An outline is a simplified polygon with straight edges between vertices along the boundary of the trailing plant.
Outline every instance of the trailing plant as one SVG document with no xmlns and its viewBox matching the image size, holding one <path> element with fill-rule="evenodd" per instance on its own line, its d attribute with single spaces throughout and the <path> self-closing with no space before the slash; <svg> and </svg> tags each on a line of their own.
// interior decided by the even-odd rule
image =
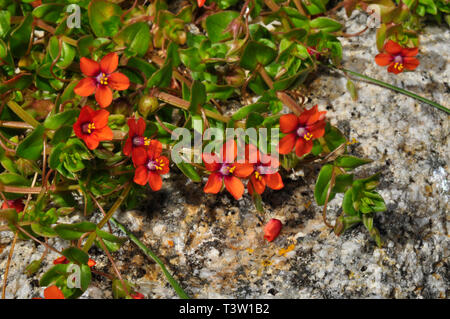
<svg viewBox="0 0 450 319">
<path fill-rule="evenodd" d="M 257 210 L 264 211 L 261 194 L 268 188 L 279 191 L 284 188 L 282 168 L 289 170 L 309 165 L 321 167 L 314 193 L 317 204 L 323 207 L 324 222 L 338 234 L 361 222 L 381 247 L 380 235 L 373 225 L 373 214 L 387 210 L 382 197 L 374 191 L 380 175 L 360 179 L 350 171 L 371 161 L 348 155 L 347 141 L 343 134 L 326 120 L 326 113 L 317 106 L 307 109 L 298 89 L 311 74 L 317 74 L 320 66 L 341 68 L 343 24 L 333 18 L 333 11 L 325 0 L 301 1 L 248 0 L 244 1 L 181 1 L 179 8 L 172 8 L 164 1 L 57 1 L 0 1 L 0 110 L 0 194 L 3 204 L 0 216 L 15 235 L 9 258 L 10 262 L 16 240 L 33 240 L 47 247 L 44 256 L 27 267 L 27 274 L 37 273 L 49 249 L 61 255 L 40 279 L 40 285 L 46 288 L 44 298 L 77 298 L 87 290 L 94 273 L 110 279 L 114 297 L 142 299 L 133 284 L 122 278 L 111 254 L 120 249 L 127 238 L 112 235 L 112 226 L 118 227 L 147 255 L 161 266 L 164 274 L 181 298 L 188 297 L 158 257 L 111 216 L 120 208 L 129 209 L 137 206 L 150 190 L 159 191 L 163 186 L 163 176 L 171 171 L 179 171 L 199 187 L 206 178 L 205 193 L 218 194 L 225 188 L 237 201 L 244 196 L 246 186 Z M 394 13 L 384 14 L 377 41 L 382 55 L 377 57 L 377 63 L 387 65 L 392 70 L 414 69 L 418 35 L 402 26 L 415 25 L 415 20 L 405 18 L 405 7 L 389 3 L 388 7 L 395 6 Z M 217 137 L 209 144 L 205 134 L 207 128 L 225 134 L 227 129 L 267 129 L 268 144 L 250 134 L 231 138 Z M 105 253 L 112 264 L 114 274 L 99 273 L 89 255 L 93 244 Z M 343 193 L 343 211 L 333 226 L 326 218 L 327 203 L 338 193 Z M 265 234 L 272 242 L 280 232 L 281 223 L 272 221 Z M 368 2 L 345 1 L 340 4 L 350 13 L 357 5 L 366 10 Z M 67 242 L 67 248 L 60 251 L 49 245 L 48 238 L 58 238 Z M 76 223 L 62 222 L 75 211 L 81 211 L 85 219 Z M 80 286 L 70 285 L 74 265 L 79 267 Z M 447 111 L 445 107 L 403 90 L 407 94 Z M 8 261 L 3 282 L 3 298 L 5 294 L 9 266 Z M 240 108 L 230 111 L 230 100 L 238 103 Z M 238 146 L 246 154 L 241 158 L 236 158 Z M 356 95 L 354 84 L 348 82 L 352 95 Z M 180 135 L 180 129 L 185 129 L 190 134 Z M 173 157 L 181 153 L 181 162 Z"/>
</svg>

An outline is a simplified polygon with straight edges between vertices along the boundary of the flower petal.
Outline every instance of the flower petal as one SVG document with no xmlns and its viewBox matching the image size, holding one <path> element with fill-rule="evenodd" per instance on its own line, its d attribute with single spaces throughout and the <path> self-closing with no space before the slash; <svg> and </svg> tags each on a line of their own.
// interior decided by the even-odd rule
<svg viewBox="0 0 450 319">
<path fill-rule="evenodd" d="M 220 169 L 220 160 L 218 155 L 214 154 L 207 153 L 203 153 L 202 155 L 204 164 L 207 171 L 214 172 Z"/>
<path fill-rule="evenodd" d="M 135 171 L 134 179 L 133 179 L 135 183 L 141 185 L 145 185 L 148 181 L 148 170 L 146 166 L 142 165 L 140 166 L 138 166 Z"/>
<path fill-rule="evenodd" d="M 297 129 L 299 123 L 298 122 L 298 117 L 293 114 L 287 114 L 280 117 L 280 129 L 282 133 L 289 133 Z"/>
<path fill-rule="evenodd" d="M 123 154 L 127 156 L 130 156 L 131 153 L 133 148 L 132 145 L 132 138 L 130 137 L 128 137 L 123 147 Z M 146 156 L 145 149 L 144 151 L 144 156 Z"/>
<path fill-rule="evenodd" d="M 292 150 L 294 147 L 295 143 L 297 139 L 297 135 L 294 133 L 292 133 L 285 136 L 280 140 L 279 145 L 279 153 L 282 154 L 289 154 Z"/>
<path fill-rule="evenodd" d="M 404 63 L 404 67 L 409 70 L 414 70 L 419 66 L 420 62 L 417 58 L 411 57 L 405 57 L 403 61 Z"/>
<path fill-rule="evenodd" d="M 146 123 L 144 119 L 143 118 L 139 118 L 137 122 L 137 124 L 135 132 L 136 135 L 143 136 L 146 128 Z"/>
<path fill-rule="evenodd" d="M 96 91 L 97 85 L 96 79 L 88 77 L 90 78 L 85 78 L 79 81 L 77 85 L 75 86 L 74 91 L 76 94 L 85 97 L 86 97 L 91 95 Z"/>
<path fill-rule="evenodd" d="M 223 145 L 220 158 L 222 159 L 224 163 L 233 163 L 237 156 L 237 144 L 234 139 L 230 139 L 225 143 Z"/>
<path fill-rule="evenodd" d="M 386 52 L 392 54 L 390 55 L 395 55 L 400 53 L 402 50 L 402 46 L 397 43 L 391 40 L 390 40 L 385 44 L 384 49 Z"/>
<path fill-rule="evenodd" d="M 111 89 L 107 86 L 99 85 L 96 90 L 95 98 L 100 107 L 104 108 L 108 107 L 111 103 L 113 98 Z"/>
<path fill-rule="evenodd" d="M 377 65 L 382 66 L 386 66 L 390 64 L 392 62 L 393 58 L 390 54 L 386 53 L 381 53 L 375 56 L 375 61 Z"/>
<path fill-rule="evenodd" d="M 97 141 L 108 141 L 112 140 L 113 137 L 113 133 L 111 129 L 107 126 L 100 129 L 95 129 L 92 135 L 93 136 L 99 140 Z"/>
<path fill-rule="evenodd" d="M 258 179 L 256 178 L 254 174 L 253 174 L 250 179 L 250 183 L 252 184 L 253 188 L 253 189 L 256 193 L 261 194 L 264 192 L 266 186 L 266 182 L 264 178 Z"/>
<path fill-rule="evenodd" d="M 391 73 L 398 74 L 402 72 L 404 70 L 401 70 L 395 67 L 395 63 L 391 63 L 388 68 L 387 71 Z"/>
<path fill-rule="evenodd" d="M 284 186 L 284 184 L 281 177 L 279 173 L 277 171 L 277 173 L 266 175 L 264 175 L 264 178 L 266 182 L 266 185 L 270 188 L 276 190 L 282 189 Z"/>
<path fill-rule="evenodd" d="M 81 137 L 84 141 L 89 149 L 92 150 L 97 148 L 99 144 L 99 140 L 92 134 L 90 135 L 83 135 L 83 137 Z"/>
<path fill-rule="evenodd" d="M 298 118 L 299 124 L 303 125 L 307 124 L 311 116 L 312 116 L 318 112 L 318 105 L 314 105 L 311 109 L 307 109 L 302 112 Z"/>
<path fill-rule="evenodd" d="M 302 138 L 298 138 L 295 147 L 296 156 L 301 157 L 306 154 L 307 154 L 312 151 L 313 144 L 312 140 L 307 141 Z"/>
<path fill-rule="evenodd" d="M 80 68 L 83 74 L 84 74 L 89 77 L 93 77 L 97 76 L 100 72 L 100 64 L 97 62 L 88 58 L 84 57 L 83 56 L 80 60 Z"/>
<path fill-rule="evenodd" d="M 162 185 L 162 179 L 160 175 L 153 171 L 150 171 L 149 174 L 148 181 L 150 186 L 153 191 L 158 191 L 161 189 Z"/>
<path fill-rule="evenodd" d="M 233 165 L 235 168 L 233 175 L 234 175 L 240 178 L 246 178 L 252 174 L 254 170 L 254 165 L 249 163 L 236 163 Z"/>
<path fill-rule="evenodd" d="M 135 166 L 143 165 L 146 164 L 147 160 L 148 160 L 147 153 L 145 147 L 132 147 L 131 153 L 132 157 L 132 160 Z"/>
<path fill-rule="evenodd" d="M 92 122 L 94 122 L 95 126 L 96 129 L 100 129 L 108 125 L 108 118 L 110 114 L 108 111 L 104 110 L 100 109 L 102 110 L 95 111 L 95 112 L 92 118 Z"/>
<path fill-rule="evenodd" d="M 224 181 L 226 189 L 228 190 L 233 197 L 237 200 L 241 198 L 244 192 L 244 186 L 241 180 L 233 175 L 229 175 L 224 177 Z"/>
<path fill-rule="evenodd" d="M 207 193 L 216 194 L 220 191 L 222 187 L 222 183 L 223 179 L 221 174 L 217 173 L 212 173 L 209 177 L 207 182 L 204 188 L 204 192 Z"/>
<path fill-rule="evenodd" d="M 119 72 L 116 72 L 108 76 L 108 84 L 112 89 L 119 90 L 125 90 L 129 88 L 130 82 L 127 76 Z"/>
<path fill-rule="evenodd" d="M 47 287 L 44 291 L 44 298 L 47 299 L 65 299 L 64 295 L 60 289 L 56 286 L 55 285 Z"/>
<path fill-rule="evenodd" d="M 415 57 L 418 53 L 419 52 L 419 48 L 403 48 L 401 52 L 401 55 L 404 57 Z"/>
<path fill-rule="evenodd" d="M 161 167 L 161 170 L 157 170 L 156 172 L 161 175 L 167 174 L 170 170 L 169 163 L 170 165 L 169 160 L 168 158 L 164 156 L 160 156 L 157 160 L 158 162 L 158 166 Z"/>
<path fill-rule="evenodd" d="M 158 158 L 162 152 L 162 144 L 158 140 L 154 140 L 152 139 L 148 147 L 147 152 L 148 157 L 153 160 Z"/>
<path fill-rule="evenodd" d="M 118 55 L 114 52 L 112 52 L 103 57 L 100 62 L 100 68 L 102 72 L 108 75 L 114 72 L 117 68 L 119 59 Z"/>
</svg>

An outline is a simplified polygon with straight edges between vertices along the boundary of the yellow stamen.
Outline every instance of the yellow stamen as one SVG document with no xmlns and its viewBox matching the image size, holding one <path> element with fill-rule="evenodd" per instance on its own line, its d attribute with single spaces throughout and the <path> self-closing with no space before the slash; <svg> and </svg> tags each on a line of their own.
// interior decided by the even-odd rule
<svg viewBox="0 0 450 319">
<path fill-rule="evenodd" d="M 257 180 L 261 180 L 262 178 L 261 174 L 260 173 L 256 171 L 255 173 L 255 177 Z"/>
<path fill-rule="evenodd" d="M 150 141 L 152 140 L 148 139 L 150 138 L 144 137 L 144 145 L 146 146 L 150 145 Z"/>
<path fill-rule="evenodd" d="M 100 84 L 104 85 L 108 85 L 108 76 L 107 78 L 106 74 L 102 73 L 102 75 L 100 79 Z"/>
<path fill-rule="evenodd" d="M 234 166 L 230 168 L 229 167 L 229 171 L 231 174 L 235 171 L 236 167 L 237 166 Z"/>
<path fill-rule="evenodd" d="M 401 71 L 404 69 L 404 65 L 401 63 L 396 62 L 394 65 L 394 69 L 398 69 L 396 70 Z"/>
<path fill-rule="evenodd" d="M 313 137 L 313 135 L 312 134 L 308 132 L 309 133 L 307 133 L 303 136 L 306 141 L 308 141 L 312 139 Z"/>
<path fill-rule="evenodd" d="M 93 123 L 89 123 L 88 126 L 87 131 L 89 134 L 92 133 L 92 132 L 95 128 L 95 124 Z"/>
</svg>

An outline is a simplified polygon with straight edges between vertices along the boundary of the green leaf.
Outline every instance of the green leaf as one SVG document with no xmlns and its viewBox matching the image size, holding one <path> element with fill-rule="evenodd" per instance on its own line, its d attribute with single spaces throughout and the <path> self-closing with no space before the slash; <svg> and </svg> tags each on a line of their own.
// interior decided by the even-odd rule
<svg viewBox="0 0 450 319">
<path fill-rule="evenodd" d="M 349 189 L 348 189 L 344 195 L 342 205 L 344 213 L 348 214 L 349 215 L 354 216 L 358 215 L 357 211 L 354 209 L 353 204 L 353 189 L 351 188 Z"/>
<path fill-rule="evenodd" d="M 66 125 L 71 125 L 76 122 L 77 118 L 79 114 L 79 110 L 73 109 L 72 109 L 47 117 L 45 121 L 44 122 L 44 127 L 48 129 L 55 130 L 59 129 L 61 126 Z"/>
<path fill-rule="evenodd" d="M 79 264 L 87 264 L 89 259 L 89 257 L 87 253 L 80 249 L 75 247 L 70 247 L 60 252 L 70 261 Z"/>
<path fill-rule="evenodd" d="M 260 64 L 264 66 L 267 65 L 273 61 L 277 55 L 277 52 L 272 48 L 268 46 L 258 42 L 252 40 L 247 43 L 241 58 L 240 65 L 244 68 L 249 70 L 253 70 Z"/>
<path fill-rule="evenodd" d="M 31 224 L 31 229 L 37 234 L 44 237 L 53 237 L 57 236 L 57 234 L 51 227 L 43 225 L 39 223 L 36 222 Z"/>
<path fill-rule="evenodd" d="M 62 142 L 66 142 L 72 134 L 73 128 L 72 126 L 65 125 L 63 126 L 62 126 L 58 129 L 55 132 L 50 142 L 53 146 L 56 145 L 57 145 Z"/>
<path fill-rule="evenodd" d="M 65 278 L 69 264 L 57 264 L 48 270 L 41 278 L 38 285 L 46 287 L 49 286 L 56 281 L 62 277 L 64 277 Z"/>
<path fill-rule="evenodd" d="M 354 156 L 346 155 L 342 155 L 344 156 L 339 156 L 334 162 L 335 165 L 339 167 L 353 169 L 362 165 L 367 164 L 372 162 L 372 160 L 370 159 L 362 159 Z"/>
<path fill-rule="evenodd" d="M 38 260 L 34 260 L 29 264 L 28 265 L 25 269 L 25 274 L 26 272 L 27 276 L 31 276 L 36 273 L 39 269 L 41 265 L 42 262 L 39 258 Z"/>
<path fill-rule="evenodd" d="M 32 29 L 33 18 L 30 12 L 25 17 L 23 21 L 11 32 L 10 39 L 10 49 L 13 56 L 19 58 L 25 55 L 27 51 L 30 44 L 31 35 Z"/>
<path fill-rule="evenodd" d="M 17 156 L 31 160 L 37 160 L 42 157 L 43 144 L 44 128 L 40 123 L 32 132 L 32 133 L 25 138 L 18 146 L 16 150 Z"/>
<path fill-rule="evenodd" d="M 317 29 L 326 32 L 333 32 L 338 31 L 342 29 L 342 24 L 334 20 L 324 17 L 318 17 L 310 22 L 311 29 L 312 28 Z"/>
<path fill-rule="evenodd" d="M 349 79 L 348 78 L 346 86 L 353 100 L 353 101 L 357 101 L 358 97 L 358 93 L 356 88 L 353 82 Z"/>
<path fill-rule="evenodd" d="M 56 23 L 64 11 L 65 4 L 53 3 L 45 3 L 47 4 L 42 4 L 34 9 L 32 13 L 34 17 L 38 18 L 50 23 Z"/>
<path fill-rule="evenodd" d="M 55 64 L 59 68 L 64 69 L 71 65 L 74 59 L 77 52 L 75 48 L 64 41 L 61 41 L 61 48 L 59 42 L 58 37 L 55 36 L 50 39 L 48 47 L 48 51 L 53 61 L 59 56 L 58 62 Z"/>
<path fill-rule="evenodd" d="M 256 103 L 243 107 L 242 107 L 237 111 L 233 114 L 231 118 L 236 121 L 241 120 L 248 116 L 248 114 L 252 112 L 261 113 L 267 112 L 269 104 L 267 103 Z"/>
<path fill-rule="evenodd" d="M 239 16 L 239 13 L 235 11 L 222 11 L 213 15 L 209 15 L 206 19 L 206 28 L 209 39 L 214 43 L 230 39 L 232 38 L 232 34 L 229 32 L 224 32 L 227 28 L 231 21 Z"/>
<path fill-rule="evenodd" d="M 248 115 L 246 122 L 246 129 L 251 128 L 255 128 L 262 124 L 264 120 L 264 117 L 258 113 L 252 112 Z"/>
<path fill-rule="evenodd" d="M 54 227 L 54 229 L 60 238 L 67 240 L 78 240 L 83 234 L 87 232 L 91 232 L 96 230 L 96 226 L 94 223 L 86 222 L 79 222 L 81 223 L 67 224 L 60 224 Z"/>
<path fill-rule="evenodd" d="M 138 22 L 128 26 L 113 38 L 116 43 L 122 46 L 126 45 L 126 51 L 136 54 L 139 56 L 144 56 L 147 52 L 149 48 L 151 38 L 150 36 L 151 34 L 150 29 L 148 24 L 144 22 Z"/>
<path fill-rule="evenodd" d="M 346 143 L 346 139 L 345 137 L 336 127 L 332 126 L 327 122 L 324 138 L 328 147 L 329 147 L 330 151 L 333 151 L 344 143 Z"/>
<path fill-rule="evenodd" d="M 184 175 L 185 175 L 194 182 L 201 182 L 202 179 L 201 178 L 195 169 L 191 164 L 182 162 L 180 163 L 176 163 L 177 167 L 181 170 Z"/>
<path fill-rule="evenodd" d="M 100 0 L 95 0 L 90 2 L 88 9 L 88 14 L 90 26 L 94 33 L 98 37 L 106 37 L 114 35 L 116 31 L 115 29 L 117 22 L 118 18 L 120 23 L 120 17 L 122 14 L 122 10 L 117 4 L 106 1 Z M 115 25 L 111 25 L 112 22 Z"/>
<path fill-rule="evenodd" d="M 173 70 L 171 59 L 168 59 L 162 67 L 156 72 L 152 75 L 147 84 L 148 89 L 149 88 L 158 87 L 163 88 L 167 87 L 170 84 L 172 76 L 172 68 Z"/>
<path fill-rule="evenodd" d="M 0 38 L 4 38 L 10 29 L 11 19 L 11 14 L 10 12 L 5 10 L 1 10 L 0 13 Z"/>
<path fill-rule="evenodd" d="M 104 231 L 97 228 L 96 231 L 97 235 L 104 240 L 122 245 L 127 239 L 126 237 L 118 237 L 109 233 L 109 232 Z"/>
<path fill-rule="evenodd" d="M 203 106 L 206 102 L 206 89 L 204 85 L 199 81 L 195 80 L 192 85 L 190 93 L 190 104 L 189 111 L 193 113 L 194 114 L 198 114 L 199 112 L 199 108 Z"/>
<path fill-rule="evenodd" d="M 316 182 L 314 194 L 316 202 L 320 206 L 324 205 L 325 203 L 326 198 L 331 179 L 332 175 L 332 172 L 334 168 L 332 164 L 327 164 L 322 167 L 320 171 Z M 329 202 L 333 198 L 335 194 L 331 191 L 329 198 Z"/>
<path fill-rule="evenodd" d="M 80 281 L 81 285 L 81 289 L 82 291 L 86 291 L 89 286 L 92 277 L 91 270 L 89 266 L 85 264 L 82 264 L 81 267 Z"/>
<path fill-rule="evenodd" d="M 13 225 L 17 223 L 18 219 L 18 215 L 16 210 L 13 208 L 9 208 L 11 209 L 0 209 L 0 220 L 4 220 L 8 222 L 9 225 Z"/>
</svg>

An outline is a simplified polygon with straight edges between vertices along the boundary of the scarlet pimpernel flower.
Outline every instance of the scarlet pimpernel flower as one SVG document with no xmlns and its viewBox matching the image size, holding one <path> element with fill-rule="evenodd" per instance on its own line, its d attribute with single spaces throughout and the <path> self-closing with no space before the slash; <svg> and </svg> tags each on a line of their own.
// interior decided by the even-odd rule
<svg viewBox="0 0 450 319">
<path fill-rule="evenodd" d="M 167 157 L 161 156 L 162 150 L 162 145 L 159 141 L 155 140 L 151 140 L 147 150 L 146 151 L 146 157 L 138 157 L 134 162 L 136 169 L 134 178 L 134 182 L 140 185 L 144 185 L 148 183 L 153 191 L 157 191 L 161 189 L 162 185 L 162 180 L 161 175 L 167 174 L 169 171 L 169 161 Z"/>
<path fill-rule="evenodd" d="M 48 287 L 44 290 L 44 299 L 65 299 L 63 292 L 57 287 L 57 286 L 53 285 Z M 41 298 L 32 298 L 35 299 L 43 299 Z"/>
<path fill-rule="evenodd" d="M 89 96 L 95 93 L 95 98 L 100 107 L 104 108 L 110 105 L 113 99 L 113 94 L 111 89 L 120 91 L 128 89 L 130 82 L 127 76 L 119 72 L 115 72 L 118 66 L 118 55 L 114 52 L 112 52 L 103 57 L 99 63 L 83 56 L 80 60 L 80 67 L 83 74 L 87 76 L 87 77 L 81 80 L 74 89 L 75 93 L 81 96 Z"/>
<path fill-rule="evenodd" d="M 235 163 L 237 155 L 237 145 L 234 140 L 230 140 L 223 144 L 221 152 L 219 154 L 209 153 L 203 153 L 203 161 L 206 169 L 211 173 L 207 183 L 204 188 L 204 192 L 207 193 L 217 194 L 222 188 L 224 183 L 226 188 L 235 199 L 240 199 L 244 192 L 244 186 L 240 178 L 247 178 L 253 171 L 253 166 L 248 163 Z"/>
<path fill-rule="evenodd" d="M 265 191 L 266 186 L 272 189 L 277 190 L 282 189 L 284 186 L 282 179 L 278 171 L 279 163 L 278 159 L 272 156 L 263 153 L 258 150 L 256 146 L 249 144 L 246 148 L 246 154 L 248 154 L 248 160 L 254 165 L 254 170 L 251 175 L 247 187 L 250 195 L 254 192 L 261 194 Z"/>
<path fill-rule="evenodd" d="M 92 150 L 97 148 L 100 141 L 112 140 L 113 136 L 113 132 L 108 126 L 108 121 L 109 113 L 105 110 L 100 110 L 96 111 L 92 109 L 88 106 L 84 106 L 81 111 L 79 116 L 77 120 L 73 126 L 74 131 L 77 137 L 81 138 L 86 144 L 88 148 Z"/>
<path fill-rule="evenodd" d="M 19 213 L 22 212 L 25 206 L 22 199 L 18 199 L 14 200 L 8 200 L 4 202 L 3 203 L 1 208 L 4 209 L 8 209 L 12 208 L 16 210 L 18 214 Z"/>
<path fill-rule="evenodd" d="M 402 72 L 406 69 L 411 71 L 417 68 L 420 63 L 418 59 L 415 57 L 418 53 L 418 48 L 404 48 L 399 44 L 391 40 L 389 40 L 384 46 L 384 52 L 378 54 L 375 58 L 375 62 L 380 66 L 388 66 L 388 72 L 398 74 Z"/>
<path fill-rule="evenodd" d="M 137 292 L 136 293 L 129 295 L 134 299 L 145 299 L 145 296 L 141 293 Z"/>
<path fill-rule="evenodd" d="M 146 124 L 143 118 L 139 118 L 136 122 L 136 118 L 130 118 L 127 123 L 128 123 L 129 129 L 128 137 L 123 148 L 123 153 L 127 156 L 131 156 L 134 161 L 139 161 L 147 156 L 146 150 L 149 145 L 151 140 L 148 138 L 143 136 L 146 128 Z"/>
<path fill-rule="evenodd" d="M 266 225 L 264 228 L 264 238 L 268 240 L 270 242 L 274 240 L 279 234 L 281 230 L 282 226 L 282 224 L 280 220 L 276 219 L 271 219 Z"/>
<path fill-rule="evenodd" d="M 313 140 L 321 137 L 324 135 L 326 126 L 325 117 L 326 111 L 319 112 L 316 104 L 312 109 L 303 111 L 299 116 L 291 114 L 281 116 L 280 121 L 280 130 L 286 135 L 280 140 L 279 147 L 279 154 L 288 154 L 295 148 L 296 155 L 300 157 L 311 152 L 313 145 Z"/>
<path fill-rule="evenodd" d="M 202 7 L 206 1 L 207 0 L 197 0 L 198 7 Z"/>
</svg>

